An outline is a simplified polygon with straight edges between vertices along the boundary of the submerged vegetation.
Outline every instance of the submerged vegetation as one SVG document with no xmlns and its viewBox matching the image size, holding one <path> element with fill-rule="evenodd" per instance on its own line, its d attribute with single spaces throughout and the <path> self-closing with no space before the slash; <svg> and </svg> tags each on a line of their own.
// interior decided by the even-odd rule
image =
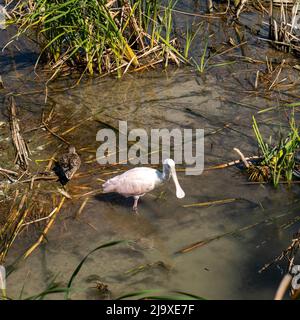
<svg viewBox="0 0 300 320">
<path fill-rule="evenodd" d="M 42 300 L 46 297 L 50 295 L 57 294 L 64 294 L 64 299 L 69 300 L 71 294 L 77 291 L 83 289 L 73 289 L 72 285 L 75 279 L 83 266 L 87 261 L 90 256 L 97 251 L 114 246 L 121 244 L 126 244 L 128 241 L 121 240 L 117 240 L 106 243 L 99 246 L 94 249 L 87 254 L 78 265 L 73 272 L 66 286 L 58 282 L 58 274 L 54 277 L 43 291 L 37 294 L 26 297 L 23 297 L 23 287 L 18 299 L 27 300 Z M 202 300 L 203 298 L 196 295 L 180 291 L 166 292 L 160 289 L 154 289 L 149 290 L 143 290 L 129 293 L 125 293 L 118 297 L 115 297 L 116 300 L 133 299 L 149 299 L 156 300 L 154 299 L 175 300 Z M 4 267 L 0 265 L 0 284 L 1 288 L 7 287 L 4 285 L 5 279 L 5 274 L 6 272 Z M 7 296 L 7 290 L 3 289 L 0 293 L 0 300 L 11 300 L 14 298 Z M 107 286 L 101 283 L 101 288 L 95 287 L 101 294 L 101 290 L 104 286 L 105 293 L 110 292 Z M 10 274 L 12 273 L 15 266 L 11 266 L 12 270 Z"/>
<path fill-rule="evenodd" d="M 278 186 L 279 182 L 283 179 L 289 183 L 292 181 L 296 166 L 295 155 L 296 157 L 299 150 L 300 142 L 299 130 L 295 122 L 294 114 L 292 114 L 289 125 L 290 125 L 290 131 L 286 137 L 281 139 L 277 145 L 272 145 L 272 137 L 269 138 L 270 142 L 268 143 L 264 141 L 255 118 L 253 116 L 253 128 L 262 156 L 262 161 L 257 165 L 250 165 L 247 170 L 249 174 L 249 180 L 262 182 L 271 180 L 274 186 Z"/>
</svg>

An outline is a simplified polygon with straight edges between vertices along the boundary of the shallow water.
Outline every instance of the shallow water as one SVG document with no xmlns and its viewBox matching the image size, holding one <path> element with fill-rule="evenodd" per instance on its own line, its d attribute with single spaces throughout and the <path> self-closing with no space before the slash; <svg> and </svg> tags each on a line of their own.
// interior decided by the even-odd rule
<svg viewBox="0 0 300 320">
<path fill-rule="evenodd" d="M 0 70 L 8 91 L 23 92 L 16 99 L 20 109 L 20 118 L 26 130 L 39 124 L 42 109 L 47 113 L 55 105 L 55 115 L 52 126 L 60 125 L 59 134 L 81 122 L 79 127 L 63 136 L 78 148 L 83 161 L 82 167 L 76 177 L 68 186 L 68 191 L 74 198 L 68 200 L 47 237 L 47 243 L 42 245 L 8 277 L 8 295 L 17 297 L 24 283 L 24 296 L 39 293 L 57 275 L 57 280 L 66 283 L 77 265 L 88 252 L 107 241 L 124 239 L 132 241 L 95 252 L 88 260 L 80 272 L 74 283 L 73 299 L 100 298 L 94 284 L 97 279 L 107 284 L 114 297 L 141 289 L 154 289 L 181 290 L 211 299 L 271 299 L 285 270 L 284 263 L 274 266 L 260 274 L 258 270 L 288 246 L 294 233 L 299 229 L 299 187 L 295 185 L 288 189 L 282 184 L 277 190 L 268 185 L 248 185 L 246 176 L 236 167 L 219 170 L 205 170 L 201 176 L 187 176 L 180 170 L 177 176 L 186 195 L 181 201 L 175 197 L 174 186 L 171 182 L 143 197 L 139 205 L 139 216 L 133 215 L 131 208 L 132 200 L 115 195 L 92 194 L 78 219 L 73 219 L 86 196 L 80 196 L 89 191 L 100 189 L 102 182 L 124 167 L 104 168 L 95 162 L 95 151 L 99 144 L 96 140 L 96 132 L 106 124 L 117 128 L 119 120 L 127 120 L 129 129 L 134 128 L 200 128 L 205 130 L 205 168 L 238 158 L 232 148 L 237 147 L 247 155 L 257 154 L 257 148 L 251 125 L 252 115 L 256 117 L 264 134 L 278 136 L 279 128 L 286 129 L 285 110 L 279 109 L 269 112 L 257 114 L 259 110 L 279 105 L 297 95 L 299 91 L 296 85 L 293 90 L 266 95 L 253 93 L 253 82 L 257 66 L 241 62 L 234 65 L 218 69 L 213 69 L 202 76 L 197 75 L 190 67 L 165 71 L 152 71 L 139 74 L 128 74 L 122 81 L 111 78 L 84 80 L 77 88 L 61 91 L 66 85 L 64 79 L 51 84 L 47 103 L 45 106 L 43 81 L 32 73 L 33 59 L 30 45 L 16 57 L 16 49 L 1 55 Z M 29 145 L 33 152 L 32 159 L 38 159 L 49 156 L 57 149 L 62 152 L 65 147 L 62 142 L 40 130 L 31 135 Z M 35 238 L 34 228 L 30 227 L 16 242 L 8 257 L 8 264 L 12 262 L 30 246 Z M 259 47 L 253 39 L 247 50 L 256 52 L 256 58 L 266 53 L 279 59 L 282 55 L 261 42 Z M 222 237 L 186 254 L 175 254 L 179 249 L 198 241 L 218 236 Z M 202 207 L 186 208 L 182 205 L 233 198 L 238 200 L 226 204 Z M 153 265 L 137 273 L 127 271 L 148 264 Z M 5 98 L 0 107 L 5 119 Z M 298 75 L 290 72 L 291 81 Z M 234 234 L 226 236 L 221 235 L 236 230 Z M 154 264 L 163 261 L 163 266 Z M 251 20 L 248 15 L 243 21 Z M 81 191 L 77 186 L 85 186 Z"/>
</svg>

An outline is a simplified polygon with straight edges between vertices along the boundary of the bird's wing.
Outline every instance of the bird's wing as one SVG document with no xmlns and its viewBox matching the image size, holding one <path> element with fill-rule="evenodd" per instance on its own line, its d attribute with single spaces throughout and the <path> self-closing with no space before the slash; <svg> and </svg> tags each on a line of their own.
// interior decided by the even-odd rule
<svg viewBox="0 0 300 320">
<path fill-rule="evenodd" d="M 77 155 L 72 155 L 72 156 L 69 161 L 69 170 L 70 180 L 71 178 L 76 172 L 80 167 L 81 163 L 81 161 L 80 157 L 76 154 Z"/>
<path fill-rule="evenodd" d="M 108 180 L 103 186 L 105 192 L 117 192 L 125 196 L 140 195 L 148 192 L 154 189 L 158 179 L 157 175 L 156 170 L 149 168 L 140 167 L 129 170 L 122 174 L 113 178 Z"/>
<path fill-rule="evenodd" d="M 69 166 L 69 158 L 67 154 L 64 154 L 59 160 L 58 162 L 61 167 L 64 168 L 68 168 Z"/>
<path fill-rule="evenodd" d="M 81 164 L 81 160 L 79 156 L 76 154 L 77 155 L 72 155 L 72 157 L 70 157 L 70 166 L 72 167 L 76 167 L 77 169 L 79 168 Z"/>
</svg>

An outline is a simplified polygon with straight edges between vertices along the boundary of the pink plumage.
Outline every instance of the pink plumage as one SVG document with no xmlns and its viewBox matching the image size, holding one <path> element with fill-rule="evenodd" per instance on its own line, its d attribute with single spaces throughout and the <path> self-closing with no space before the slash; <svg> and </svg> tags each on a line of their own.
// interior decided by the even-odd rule
<svg viewBox="0 0 300 320">
<path fill-rule="evenodd" d="M 175 169 L 175 162 L 171 159 L 166 159 L 163 164 L 163 172 L 152 168 L 144 167 L 139 167 L 131 169 L 123 173 L 108 180 L 102 185 L 104 193 L 116 192 L 126 197 L 134 196 L 134 204 L 133 209 L 137 210 L 138 199 L 146 193 L 151 191 L 157 186 L 163 183 L 168 180 L 172 175 L 176 188 L 176 196 L 179 198 L 183 198 L 185 195 L 178 182 Z"/>
</svg>

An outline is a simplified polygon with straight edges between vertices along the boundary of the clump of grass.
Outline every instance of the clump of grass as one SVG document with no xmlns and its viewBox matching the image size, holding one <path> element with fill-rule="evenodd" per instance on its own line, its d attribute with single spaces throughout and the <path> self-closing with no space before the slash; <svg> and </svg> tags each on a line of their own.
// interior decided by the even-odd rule
<svg viewBox="0 0 300 320">
<path fill-rule="evenodd" d="M 196 36 L 200 30 L 201 26 L 202 28 L 203 23 L 200 23 L 197 29 L 194 32 L 188 25 L 186 31 L 185 43 L 184 50 L 183 54 L 185 59 L 189 59 L 189 55 L 191 48 L 191 46 Z"/>
<path fill-rule="evenodd" d="M 196 69 L 199 73 L 203 73 L 205 70 L 207 66 L 209 61 L 209 57 L 207 57 L 208 41 L 208 37 L 207 37 L 204 42 L 204 47 L 200 60 L 200 61 L 198 64 L 193 58 Z"/>
<path fill-rule="evenodd" d="M 36 30 L 37 40 L 41 47 L 41 54 L 37 62 L 42 58 L 46 60 L 55 75 L 69 67 L 79 69 L 84 73 L 95 74 L 106 74 L 116 72 L 119 77 L 130 68 L 143 68 L 163 62 L 166 67 L 170 61 L 178 63 L 186 59 L 176 50 L 176 42 L 172 35 L 172 9 L 176 2 L 171 1 L 166 9 L 162 7 L 159 0 L 121 0 L 117 1 L 97 0 L 71 0 L 67 1 L 59 0 L 38 0 L 34 1 L 23 1 L 13 10 L 15 18 L 13 22 L 19 26 L 19 31 L 16 37 L 29 31 Z"/>
<path fill-rule="evenodd" d="M 288 134 L 285 138 L 281 138 L 277 145 L 271 145 L 264 141 L 257 124 L 255 117 L 253 117 L 253 127 L 258 144 L 263 157 L 263 160 L 257 165 L 252 165 L 247 169 L 251 180 L 260 181 L 266 181 L 270 180 L 276 187 L 282 179 L 289 183 L 292 181 L 294 169 L 295 169 L 295 154 L 298 149 L 300 144 L 299 129 L 296 125 L 293 112 L 290 121 L 290 130 Z"/>
<path fill-rule="evenodd" d="M 206 36 L 204 40 L 203 41 L 204 46 L 200 58 L 199 62 L 192 57 L 191 59 L 196 71 L 201 74 L 202 74 L 209 69 L 215 67 L 223 67 L 235 63 L 235 61 L 225 61 L 218 63 L 210 63 L 211 60 L 217 56 L 221 54 L 219 53 L 218 53 L 211 55 L 209 48 L 209 40 L 211 36 Z M 190 43 L 191 34 L 189 37 L 187 43 Z"/>
</svg>

